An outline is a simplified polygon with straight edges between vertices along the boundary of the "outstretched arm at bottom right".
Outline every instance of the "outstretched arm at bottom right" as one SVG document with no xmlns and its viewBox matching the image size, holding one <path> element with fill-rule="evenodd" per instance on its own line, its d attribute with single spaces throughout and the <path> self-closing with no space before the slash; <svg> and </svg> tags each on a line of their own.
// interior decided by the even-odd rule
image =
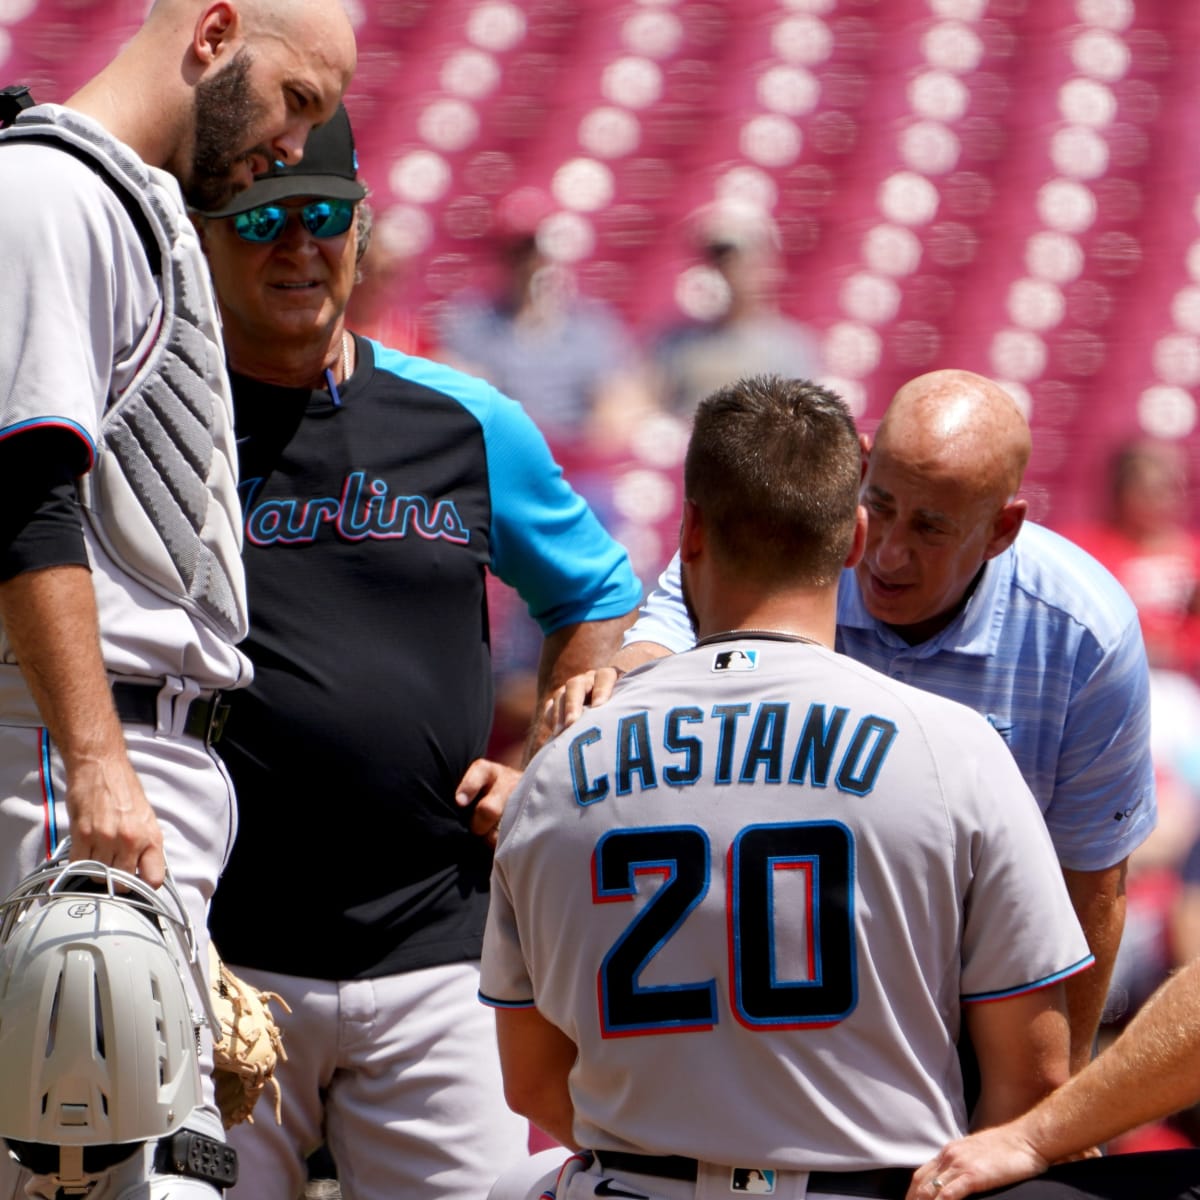
<svg viewBox="0 0 1200 1200">
<path fill-rule="evenodd" d="M 1071 1157 L 1118 1134 L 1184 1108 L 1200 1100 L 1200 959 L 1170 977 L 1144 1005 L 1117 1040 L 1091 1063 L 1022 1117 L 949 1144 L 938 1156 L 917 1170 L 905 1200 L 959 1200 L 980 1191 L 1013 1183 L 1043 1172 L 1048 1165 Z"/>
</svg>

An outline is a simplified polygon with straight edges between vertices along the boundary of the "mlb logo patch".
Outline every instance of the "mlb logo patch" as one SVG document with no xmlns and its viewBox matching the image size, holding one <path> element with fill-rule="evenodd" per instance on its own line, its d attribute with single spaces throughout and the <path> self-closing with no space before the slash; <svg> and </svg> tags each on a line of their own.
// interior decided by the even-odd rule
<svg viewBox="0 0 1200 1200">
<path fill-rule="evenodd" d="M 733 1167 L 731 1171 L 730 1188 L 732 1192 L 770 1195 L 775 1192 L 776 1173 L 773 1169 L 759 1168 Z"/>
<path fill-rule="evenodd" d="M 758 649 L 729 649 L 715 652 L 711 672 L 740 671 L 751 671 L 756 669 L 758 661 Z"/>
</svg>

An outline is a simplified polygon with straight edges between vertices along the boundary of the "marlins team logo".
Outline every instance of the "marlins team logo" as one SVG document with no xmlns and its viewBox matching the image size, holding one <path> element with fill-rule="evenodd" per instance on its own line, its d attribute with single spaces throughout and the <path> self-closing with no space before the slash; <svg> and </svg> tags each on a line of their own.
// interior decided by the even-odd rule
<svg viewBox="0 0 1200 1200">
<path fill-rule="evenodd" d="M 752 671 L 756 669 L 758 661 L 758 649 L 731 649 L 718 651 L 714 656 L 711 671 L 715 672 L 734 671 Z"/>
</svg>

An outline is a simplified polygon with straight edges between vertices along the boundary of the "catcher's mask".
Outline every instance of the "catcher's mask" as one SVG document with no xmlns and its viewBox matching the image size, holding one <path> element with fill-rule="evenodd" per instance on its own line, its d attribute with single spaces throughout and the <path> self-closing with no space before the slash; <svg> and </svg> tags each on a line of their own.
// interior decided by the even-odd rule
<svg viewBox="0 0 1200 1200">
<path fill-rule="evenodd" d="M 0 904 L 0 1134 L 23 1165 L 40 1174 L 102 1170 L 129 1155 L 142 1143 L 177 1131 L 202 1098 L 197 1038 L 202 1017 L 190 1005 L 183 974 L 191 973 L 203 1004 L 208 997 L 192 930 L 178 893 L 170 879 L 157 891 L 135 876 L 93 861 L 65 862 L 65 850 L 31 874 Z"/>
</svg>

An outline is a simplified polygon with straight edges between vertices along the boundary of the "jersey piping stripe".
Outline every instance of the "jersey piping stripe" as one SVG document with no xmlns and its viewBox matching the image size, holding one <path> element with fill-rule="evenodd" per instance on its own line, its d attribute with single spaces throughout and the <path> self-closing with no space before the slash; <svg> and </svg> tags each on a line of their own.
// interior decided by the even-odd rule
<svg viewBox="0 0 1200 1200">
<path fill-rule="evenodd" d="M 505 1009 L 530 1009 L 536 1007 L 536 1001 L 531 999 L 527 1001 L 504 1001 L 487 995 L 482 992 L 478 992 L 478 997 L 481 1003 L 490 1007 Z"/>
<path fill-rule="evenodd" d="M 593 1157 L 591 1153 L 584 1151 L 573 1154 L 563 1163 L 558 1172 L 552 1185 L 541 1192 L 539 1200 L 558 1200 L 559 1194 L 569 1182 L 574 1172 L 568 1172 L 568 1168 L 577 1163 L 585 1170 L 591 1163 Z"/>
<path fill-rule="evenodd" d="M 163 313 L 160 307 L 156 312 L 155 319 L 142 338 L 142 343 L 146 348 L 138 360 L 131 376 L 129 386 L 114 400 L 118 401 L 130 392 L 133 384 L 138 378 L 157 349 L 163 324 Z"/>
<path fill-rule="evenodd" d="M 1052 985 L 1079 973 L 1093 965 L 1095 960 L 1093 955 L 1089 954 L 1071 966 L 1040 980 L 1006 990 L 966 995 L 961 996 L 962 1003 L 978 1003 L 999 1000 L 1036 991 Z"/>
<path fill-rule="evenodd" d="M 42 794 L 46 855 L 48 860 L 57 849 L 60 840 L 57 825 L 56 807 L 51 770 L 49 733 L 45 727 L 40 727 L 38 731 L 39 753 L 39 775 Z"/>
<path fill-rule="evenodd" d="M 84 428 L 76 422 L 60 417 L 51 418 L 33 418 L 15 423 L 0 431 L 0 440 L 32 429 L 47 428 L 64 429 L 76 435 L 83 441 L 88 455 L 87 470 L 92 469 L 95 461 L 95 444 Z"/>
</svg>

